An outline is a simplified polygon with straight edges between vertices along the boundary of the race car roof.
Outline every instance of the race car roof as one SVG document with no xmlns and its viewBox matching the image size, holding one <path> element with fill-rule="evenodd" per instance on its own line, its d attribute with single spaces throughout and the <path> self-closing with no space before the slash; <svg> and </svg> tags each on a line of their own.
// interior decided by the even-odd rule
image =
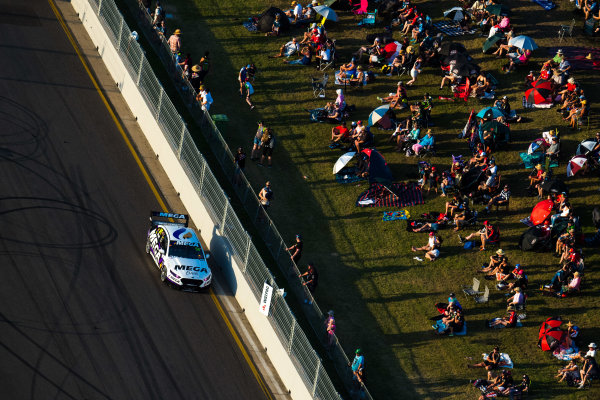
<svg viewBox="0 0 600 400">
<path fill-rule="evenodd" d="M 183 245 L 190 244 L 194 244 L 196 245 L 200 243 L 195 231 L 193 229 L 180 225 L 171 224 L 167 224 L 161 223 L 160 226 L 162 226 L 168 233 L 170 240 L 176 242 Z"/>
</svg>

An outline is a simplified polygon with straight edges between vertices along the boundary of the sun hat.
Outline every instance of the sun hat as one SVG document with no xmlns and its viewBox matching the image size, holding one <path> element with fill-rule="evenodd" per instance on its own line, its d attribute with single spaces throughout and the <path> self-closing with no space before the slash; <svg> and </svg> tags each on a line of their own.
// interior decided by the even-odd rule
<svg viewBox="0 0 600 400">
<path fill-rule="evenodd" d="M 573 84 L 575 83 L 575 79 L 572 77 L 571 77 L 566 81 L 569 83 Z"/>
<path fill-rule="evenodd" d="M 496 252 L 496 254 L 500 255 L 504 255 L 505 254 L 503 250 L 502 249 L 498 249 Z"/>
<path fill-rule="evenodd" d="M 542 165 L 540 164 L 538 164 L 534 167 L 537 169 L 541 169 L 542 167 Z"/>
<path fill-rule="evenodd" d="M 181 35 L 181 31 L 180 29 L 176 29 L 174 32 L 174 35 Z"/>
<path fill-rule="evenodd" d="M 596 348 L 596 344 L 593 342 L 591 342 L 588 346 L 588 348 L 594 348 L 594 349 Z"/>
<path fill-rule="evenodd" d="M 192 72 L 199 72 L 201 68 L 200 67 L 200 66 L 196 64 L 196 66 L 195 64 L 192 68 Z"/>
<path fill-rule="evenodd" d="M 408 54 L 409 53 L 413 53 L 414 51 L 413 47 L 412 46 L 408 46 L 406 50 Z"/>
<path fill-rule="evenodd" d="M 562 49 L 558 49 L 556 54 L 563 54 L 563 50 Z"/>
<path fill-rule="evenodd" d="M 336 92 L 336 94 L 341 95 L 343 93 L 342 89 L 337 89 Z"/>
<path fill-rule="evenodd" d="M 311 4 L 314 5 L 318 5 L 318 1 L 317 0 L 313 0 Z"/>
</svg>

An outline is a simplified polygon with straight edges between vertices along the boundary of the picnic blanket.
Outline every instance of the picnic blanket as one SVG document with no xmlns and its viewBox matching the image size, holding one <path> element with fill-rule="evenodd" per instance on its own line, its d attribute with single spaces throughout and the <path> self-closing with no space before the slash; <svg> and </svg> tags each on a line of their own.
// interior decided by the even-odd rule
<svg viewBox="0 0 600 400">
<path fill-rule="evenodd" d="M 378 184 L 374 184 L 367 190 L 360 194 L 356 202 L 356 207 L 393 207 L 400 208 L 420 204 L 424 204 L 424 202 L 420 187 L 413 183 L 396 183 L 388 187 L 393 193 L 393 194 L 382 185 Z"/>
<path fill-rule="evenodd" d="M 556 4 L 551 1 L 547 0 L 532 0 L 532 2 L 536 3 L 546 10 L 550 10 L 556 7 Z"/>
<path fill-rule="evenodd" d="M 491 324 L 502 318 L 492 318 L 488 323 L 488 327 L 494 329 L 499 329 L 506 328 L 506 326 L 500 324 L 500 325 L 491 326 Z M 521 319 L 517 319 L 516 327 L 522 327 L 523 325 L 520 320 Z"/>
<path fill-rule="evenodd" d="M 433 24 L 439 31 L 449 36 L 460 36 L 468 34 L 473 34 L 478 30 L 475 28 L 470 29 L 472 30 L 467 31 L 463 31 L 460 26 L 458 21 L 441 21 Z"/>
<path fill-rule="evenodd" d="M 344 184 L 357 182 L 366 179 L 356 175 L 356 167 L 352 166 L 353 167 L 345 167 L 336 174 L 335 175 L 336 182 Z"/>
<path fill-rule="evenodd" d="M 500 357 L 499 366 L 501 368 L 511 369 L 515 366 L 514 365 L 509 355 L 505 353 L 500 353 Z M 483 353 L 482 356 L 483 360 L 484 360 L 488 357 L 488 353 Z"/>
<path fill-rule="evenodd" d="M 576 346 L 573 345 L 573 347 L 567 348 L 560 346 L 553 353 L 553 354 L 557 359 L 565 361 L 569 361 L 575 357 L 578 356 L 579 350 Z"/>
<path fill-rule="evenodd" d="M 545 154 L 541 152 L 537 152 L 532 154 L 528 154 L 527 152 L 521 152 L 519 155 L 523 162 L 526 169 L 530 169 L 534 168 L 538 164 L 545 164 Z M 558 167 L 558 161 L 554 160 L 550 162 L 549 167 L 552 168 Z"/>
<path fill-rule="evenodd" d="M 383 221 L 407 220 L 410 218 L 410 214 L 408 210 L 404 209 L 406 210 L 396 211 L 391 211 L 383 212 Z"/>
<path fill-rule="evenodd" d="M 565 57 L 572 66 L 573 69 L 590 70 L 595 70 L 600 71 L 600 48 L 592 48 L 568 46 L 566 47 L 552 47 L 548 48 L 548 54 L 554 56 L 558 49 L 562 49 Z M 590 60 L 586 59 L 587 55 L 591 53 L 593 58 Z"/>
</svg>

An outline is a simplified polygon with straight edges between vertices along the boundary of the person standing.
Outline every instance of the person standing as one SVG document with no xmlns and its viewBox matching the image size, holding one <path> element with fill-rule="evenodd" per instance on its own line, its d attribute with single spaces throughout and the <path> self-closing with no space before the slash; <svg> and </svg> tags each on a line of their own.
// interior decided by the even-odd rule
<svg viewBox="0 0 600 400">
<path fill-rule="evenodd" d="M 361 349 L 359 347 L 355 352 L 355 356 L 352 363 L 351 362 L 351 367 L 353 375 L 353 380 L 358 382 L 358 383 L 362 384 L 364 380 L 364 371 L 365 363 L 364 356 Z"/>
<path fill-rule="evenodd" d="M 178 54 L 181 50 L 181 41 L 180 37 L 181 35 L 181 31 L 180 29 L 176 29 L 173 34 L 169 37 L 168 42 L 170 48 L 173 54 Z"/>
<path fill-rule="evenodd" d="M 290 252 L 290 256 L 292 261 L 297 264 L 298 264 L 302 254 L 303 246 L 302 238 L 300 234 L 297 234 L 295 238 L 296 242 L 291 246 L 286 248 L 286 251 Z"/>
<path fill-rule="evenodd" d="M 201 69 L 199 73 L 200 77 L 200 80 L 203 82 L 210 69 L 210 66 L 209 51 L 205 51 L 204 56 L 200 59 L 199 64 L 199 65 Z"/>
<path fill-rule="evenodd" d="M 242 182 L 241 175 L 245 169 L 246 155 L 242 147 L 239 147 L 234 157 L 234 162 L 236 167 L 233 179 L 233 183 L 240 186 Z"/>
<path fill-rule="evenodd" d="M 260 162 L 257 164 L 260 166 L 264 166 L 264 161 L 266 157 L 268 163 L 268 167 L 271 168 L 272 166 L 272 157 L 273 149 L 275 144 L 275 140 L 273 132 L 271 128 L 267 128 L 263 134 L 261 140 L 262 154 Z"/>
<path fill-rule="evenodd" d="M 273 196 L 273 190 L 272 192 L 270 181 L 267 181 L 265 185 L 261 190 L 258 195 L 262 207 L 266 212 L 270 205 L 270 201 L 272 200 Z"/>
<path fill-rule="evenodd" d="M 327 338 L 326 342 L 327 344 L 328 350 L 332 348 L 335 342 L 336 324 L 334 316 L 334 311 L 330 310 L 327 317 L 325 321 Z"/>
<path fill-rule="evenodd" d="M 316 268 L 313 263 L 309 263 L 307 268 L 307 272 L 299 275 L 300 278 L 304 278 L 302 285 L 307 287 L 307 288 L 312 295 L 315 291 L 318 285 L 318 272 Z M 312 304 L 312 302 L 305 298 L 304 303 Z"/>
<path fill-rule="evenodd" d="M 213 99 L 209 89 L 205 86 L 201 86 L 200 88 L 200 92 L 197 98 L 201 103 L 201 109 L 208 112 L 213 102 Z"/>
<path fill-rule="evenodd" d="M 249 63 L 248 65 L 242 67 L 239 72 L 238 75 L 238 79 L 240 86 L 239 93 L 240 91 L 240 97 L 242 97 L 245 84 L 248 79 L 248 70 L 250 67 Z"/>
<path fill-rule="evenodd" d="M 264 126 L 262 121 L 258 121 L 258 128 L 256 133 L 253 139 L 253 147 L 251 153 L 251 160 L 254 161 L 258 160 L 262 143 L 261 141 L 264 133 L 266 129 Z"/>
<path fill-rule="evenodd" d="M 252 85 L 250 81 L 247 80 L 244 85 L 244 86 L 246 89 L 246 99 L 245 99 L 247 103 L 250 107 L 250 110 L 253 110 L 255 107 L 252 103 L 250 99 L 250 98 L 254 93 L 253 85 Z"/>
</svg>

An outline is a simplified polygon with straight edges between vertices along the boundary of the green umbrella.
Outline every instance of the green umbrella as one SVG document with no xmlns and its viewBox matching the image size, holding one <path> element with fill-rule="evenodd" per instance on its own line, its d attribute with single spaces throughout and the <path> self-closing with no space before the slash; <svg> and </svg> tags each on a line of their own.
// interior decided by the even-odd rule
<svg viewBox="0 0 600 400">
<path fill-rule="evenodd" d="M 482 48 L 483 53 L 485 53 L 489 51 L 491 47 L 495 44 L 500 40 L 506 36 L 502 32 L 498 32 L 486 40 L 483 45 Z"/>
<path fill-rule="evenodd" d="M 487 11 L 491 14 L 499 16 L 502 15 L 507 15 L 511 12 L 510 11 L 506 6 L 502 5 L 493 4 L 486 7 L 486 11 Z"/>
</svg>

